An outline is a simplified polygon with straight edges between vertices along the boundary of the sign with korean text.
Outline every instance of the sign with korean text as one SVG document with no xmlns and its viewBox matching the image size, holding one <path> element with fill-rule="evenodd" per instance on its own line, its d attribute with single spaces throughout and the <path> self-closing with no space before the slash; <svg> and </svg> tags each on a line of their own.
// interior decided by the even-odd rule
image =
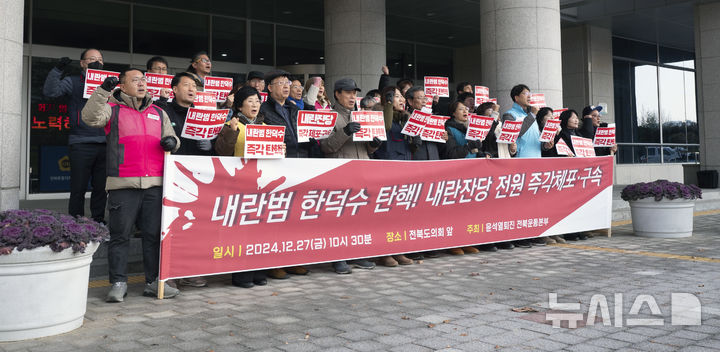
<svg viewBox="0 0 720 352">
<path fill-rule="evenodd" d="M 541 108 L 546 106 L 545 97 L 546 96 L 542 93 L 531 93 L 530 97 L 529 104 L 536 107 Z"/>
<path fill-rule="evenodd" d="M 540 136 L 540 142 L 548 142 L 554 139 L 556 135 L 560 128 L 560 120 L 552 118 L 547 120 L 543 129 Z"/>
<path fill-rule="evenodd" d="M 484 86 L 474 86 L 475 100 L 475 106 L 478 106 L 488 101 L 489 101 L 489 88 Z"/>
<path fill-rule="evenodd" d="M 233 87 L 233 79 L 226 77 L 218 77 L 206 76 L 204 80 L 204 92 L 211 92 L 215 94 L 217 104 L 218 103 L 223 103 L 227 98 L 229 94 Z"/>
<path fill-rule="evenodd" d="M 214 139 L 219 133 L 226 121 L 229 111 L 228 109 L 211 110 L 194 107 L 188 108 L 188 110 L 181 136 L 188 139 L 205 140 Z"/>
<path fill-rule="evenodd" d="M 285 126 L 263 125 L 246 125 L 244 157 L 250 159 L 276 159 L 285 157 L 285 147 L 284 142 Z"/>
<path fill-rule="evenodd" d="M 426 123 L 420 135 L 423 141 L 428 141 L 442 143 L 447 143 L 443 137 L 446 132 L 445 127 L 445 122 L 451 117 L 445 116 L 436 115 L 432 115 L 426 119 Z"/>
<path fill-rule="evenodd" d="M 595 157 L 595 152 L 593 146 L 593 141 L 590 139 L 577 136 L 571 136 L 571 141 L 574 150 L 577 157 Z"/>
<path fill-rule="evenodd" d="M 351 111 L 351 121 L 360 123 L 361 127 L 360 131 L 353 134 L 353 141 L 371 141 L 376 137 L 383 141 L 387 140 L 384 122 L 383 111 Z"/>
<path fill-rule="evenodd" d="M 422 109 L 422 111 L 431 112 L 432 112 L 433 96 L 426 96 L 426 100 L 425 104 Z M 427 111 L 426 110 L 427 108 Z"/>
<path fill-rule="evenodd" d="M 613 157 L 534 159 L 465 159 L 434 161 L 411 161 L 328 159 L 306 159 L 258 160 L 233 157 L 207 157 L 170 155 L 165 158 L 163 193 L 160 274 L 161 280 L 373 257 L 467 246 L 607 228 L 611 226 Z"/>
<path fill-rule="evenodd" d="M 523 121 L 505 121 L 502 126 L 500 135 L 497 139 L 497 143 L 511 144 L 516 142 L 519 136 Z"/>
<path fill-rule="evenodd" d="M 268 94 L 269 93 L 264 92 L 259 92 L 261 99 L 261 103 L 265 102 L 266 100 L 267 102 Z"/>
<path fill-rule="evenodd" d="M 108 76 L 119 77 L 119 72 L 108 71 L 91 69 L 87 69 L 85 76 L 85 80 L 83 94 L 83 98 L 88 99 L 90 97 L 97 87 L 101 85 Z"/>
<path fill-rule="evenodd" d="M 465 136 L 466 140 L 474 140 L 483 141 L 487 136 L 492 126 L 494 121 L 493 117 L 484 116 L 473 114 L 468 114 L 468 128 Z"/>
<path fill-rule="evenodd" d="M 361 110 L 361 102 L 363 98 L 364 97 L 357 97 L 356 96 L 355 101 L 356 110 L 359 111 Z"/>
<path fill-rule="evenodd" d="M 573 156 L 574 156 L 574 154 L 571 149 L 562 138 L 560 139 L 559 139 L 555 146 L 558 155 Z"/>
<path fill-rule="evenodd" d="M 427 119 L 429 119 L 431 115 L 430 113 L 414 110 L 400 133 L 410 136 L 415 136 L 420 135 L 426 124 Z"/>
<path fill-rule="evenodd" d="M 311 137 L 318 140 L 327 138 L 332 132 L 336 122 L 337 116 L 337 112 L 331 111 L 317 111 L 299 110 L 297 118 L 297 124 L 298 142 L 308 142 Z"/>
<path fill-rule="evenodd" d="M 197 92 L 193 104 L 195 108 L 202 109 L 208 109 L 213 110 L 217 108 L 216 99 L 216 94 L 212 92 Z"/>
<path fill-rule="evenodd" d="M 148 91 L 152 94 L 154 100 L 158 100 L 161 96 L 161 90 L 168 89 L 170 95 L 167 101 L 171 101 L 174 97 L 174 94 L 171 87 L 171 83 L 174 76 L 170 75 L 158 74 L 150 73 L 146 73 L 145 75 L 147 82 L 147 87 Z"/>
<path fill-rule="evenodd" d="M 610 124 L 606 127 L 597 127 L 593 143 L 593 146 L 598 147 L 611 147 L 616 144 L 615 139 L 615 124 Z"/>
<path fill-rule="evenodd" d="M 562 108 L 564 109 L 553 110 L 552 116 L 553 114 L 553 119 L 559 119 L 561 114 L 565 111 L 569 109 L 567 108 Z"/>
<path fill-rule="evenodd" d="M 432 97 L 436 96 L 443 97 L 449 97 L 449 81 L 448 77 L 428 76 L 424 76 L 424 89 L 426 96 L 430 96 Z"/>
</svg>

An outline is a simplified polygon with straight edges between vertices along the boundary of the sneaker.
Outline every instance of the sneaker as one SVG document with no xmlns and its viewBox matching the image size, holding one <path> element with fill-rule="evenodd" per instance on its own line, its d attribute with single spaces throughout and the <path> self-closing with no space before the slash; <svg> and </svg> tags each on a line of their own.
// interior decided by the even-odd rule
<svg viewBox="0 0 720 352">
<path fill-rule="evenodd" d="M 340 262 L 336 262 L 332 263 L 333 268 L 337 274 L 351 274 L 352 270 L 348 264 L 344 261 L 338 261 Z"/>
<path fill-rule="evenodd" d="M 565 239 L 561 236 L 555 235 L 557 236 L 549 236 L 552 238 L 558 243 L 566 243 Z"/>
<path fill-rule="evenodd" d="M 287 273 L 295 275 L 307 275 L 309 272 L 310 271 L 302 266 L 296 266 L 294 267 L 289 267 L 284 269 Z"/>
<path fill-rule="evenodd" d="M 378 264 L 387 267 L 396 267 L 398 264 L 398 262 L 390 256 L 386 256 L 378 258 Z"/>
<path fill-rule="evenodd" d="M 413 260 L 412 260 L 408 258 L 404 255 L 396 255 L 392 257 L 401 265 L 409 265 L 413 264 Z"/>
<path fill-rule="evenodd" d="M 146 283 L 143 293 L 144 296 L 153 297 L 157 297 L 158 293 L 158 280 L 156 279 L 151 283 Z M 177 296 L 180 292 L 179 290 L 170 286 L 165 282 L 164 285 L 164 294 L 163 298 L 173 298 Z"/>
<path fill-rule="evenodd" d="M 188 278 L 184 278 L 177 280 L 177 285 L 181 285 L 195 287 L 206 287 L 207 285 L 207 280 L 204 279 L 199 277 L 190 277 Z M 172 287 L 173 287 L 169 282 L 167 283 Z"/>
<path fill-rule="evenodd" d="M 544 238 L 535 238 L 528 240 L 532 245 L 541 246 L 547 245 L 546 244 L 546 242 Z"/>
<path fill-rule="evenodd" d="M 500 249 L 507 250 L 511 250 L 515 247 L 512 242 L 501 242 L 496 244 L 496 247 Z"/>
<path fill-rule="evenodd" d="M 288 273 L 287 275 L 286 271 L 281 268 L 277 268 L 269 270 L 267 276 L 271 278 L 280 280 L 287 279 L 289 278 Z"/>
<path fill-rule="evenodd" d="M 123 302 L 125 296 L 127 296 L 127 282 L 114 282 L 112 286 L 106 297 L 106 302 L 114 303 L 119 302 Z"/>
<path fill-rule="evenodd" d="M 359 260 L 354 260 L 351 264 L 355 267 L 362 269 L 366 269 L 369 270 L 375 268 L 376 264 L 368 260 L 362 259 L 357 259 Z"/>
</svg>

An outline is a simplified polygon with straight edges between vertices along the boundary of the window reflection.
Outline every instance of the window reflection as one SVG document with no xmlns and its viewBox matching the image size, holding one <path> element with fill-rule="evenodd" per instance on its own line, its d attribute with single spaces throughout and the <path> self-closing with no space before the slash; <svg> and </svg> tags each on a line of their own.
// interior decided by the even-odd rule
<svg viewBox="0 0 720 352">
<path fill-rule="evenodd" d="M 655 143 L 660 142 L 660 135 L 658 115 L 658 98 L 657 67 L 649 65 L 641 65 L 634 68 L 635 96 L 637 136 L 634 142 L 647 143 Z"/>
</svg>

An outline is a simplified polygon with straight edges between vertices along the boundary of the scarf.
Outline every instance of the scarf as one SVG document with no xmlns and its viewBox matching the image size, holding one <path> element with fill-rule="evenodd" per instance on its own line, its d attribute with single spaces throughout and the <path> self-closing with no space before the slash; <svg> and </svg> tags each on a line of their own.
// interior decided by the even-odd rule
<svg viewBox="0 0 720 352">
<path fill-rule="evenodd" d="M 303 99 L 295 99 L 291 97 L 288 97 L 289 100 L 295 103 L 296 106 L 301 110 L 305 109 L 304 108 L 304 103 Z"/>
</svg>

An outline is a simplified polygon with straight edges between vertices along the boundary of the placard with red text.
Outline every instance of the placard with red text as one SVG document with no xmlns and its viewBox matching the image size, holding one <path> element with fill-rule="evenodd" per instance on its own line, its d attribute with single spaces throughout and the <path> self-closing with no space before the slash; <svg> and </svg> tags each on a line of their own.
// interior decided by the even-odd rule
<svg viewBox="0 0 720 352">
<path fill-rule="evenodd" d="M 351 111 L 351 121 L 361 123 L 361 130 L 353 134 L 353 141 L 371 141 L 376 137 L 383 141 L 387 140 L 384 122 L 383 111 Z"/>
<path fill-rule="evenodd" d="M 427 119 L 429 119 L 431 115 L 430 113 L 414 110 L 400 133 L 410 136 L 415 136 L 420 135 L 426 124 Z"/>
<path fill-rule="evenodd" d="M 87 99 L 91 96 L 95 89 L 103 83 L 105 79 L 109 76 L 119 77 L 119 72 L 107 71 L 101 70 L 87 69 L 85 77 L 85 81 L 83 93 L 83 98 Z"/>
<path fill-rule="evenodd" d="M 590 139 L 577 136 L 571 136 L 571 140 L 575 154 L 579 157 L 595 157 L 595 152 L 593 146 L 593 141 Z"/>
<path fill-rule="evenodd" d="M 276 159 L 285 157 L 284 138 L 285 126 L 263 125 L 246 125 L 245 140 L 244 158 L 253 159 Z"/>
<path fill-rule="evenodd" d="M 522 125 L 523 121 L 505 121 L 502 126 L 501 133 L 497 139 L 497 143 L 511 144 L 516 142 L 518 138 Z"/>
<path fill-rule="evenodd" d="M 218 77 L 206 76 L 204 80 L 204 92 L 211 92 L 215 94 L 217 103 L 221 103 L 225 102 L 229 94 L 233 87 L 233 79 L 228 77 Z"/>
<path fill-rule="evenodd" d="M 554 139 L 556 135 L 560 128 L 560 120 L 552 118 L 547 120 L 543 129 L 540 136 L 540 142 L 548 142 Z"/>
<path fill-rule="evenodd" d="M 154 100 L 158 100 L 162 89 L 168 89 L 170 94 L 168 100 L 170 102 L 174 98 L 174 94 L 172 90 L 171 83 L 174 76 L 170 75 L 158 74 L 150 73 L 146 73 L 147 87 L 148 91 L 152 94 Z"/>
<path fill-rule="evenodd" d="M 449 97 L 449 81 L 448 77 L 430 76 L 424 76 L 424 89 L 426 96 L 430 96 Z"/>
<path fill-rule="evenodd" d="M 555 146 L 558 155 L 573 156 L 575 156 L 571 149 L 561 137 Z"/>
<path fill-rule="evenodd" d="M 546 106 L 545 95 L 542 93 L 532 93 L 529 101 L 530 105 L 536 107 L 541 108 Z"/>
<path fill-rule="evenodd" d="M 478 106 L 488 101 L 489 101 L 489 88 L 484 86 L 474 86 L 475 98 L 475 106 Z"/>
<path fill-rule="evenodd" d="M 598 147 L 611 147 L 616 144 L 615 137 L 616 130 L 615 128 L 615 124 L 610 124 L 606 127 L 598 127 L 596 131 L 593 143 L 593 146 Z"/>
<path fill-rule="evenodd" d="M 468 128 L 465 135 L 466 140 L 474 140 L 483 141 L 487 136 L 491 128 L 494 121 L 493 117 L 484 116 L 473 114 L 468 114 Z"/>
<path fill-rule="evenodd" d="M 217 108 L 216 99 L 216 93 L 210 92 L 197 92 L 193 104 L 195 108 L 213 110 Z"/>
<path fill-rule="evenodd" d="M 559 119 L 561 114 L 565 111 L 569 109 L 567 108 L 562 108 L 564 109 L 553 110 L 552 116 L 553 114 L 553 119 Z"/>
<path fill-rule="evenodd" d="M 218 134 L 226 121 L 229 111 L 228 109 L 217 109 L 211 110 L 194 107 L 188 108 L 188 110 L 181 136 L 188 139 L 205 140 L 214 139 Z"/>
<path fill-rule="evenodd" d="M 259 92 L 261 99 L 260 99 L 263 104 L 266 100 L 267 102 L 268 94 L 267 92 Z"/>
<path fill-rule="evenodd" d="M 445 116 L 436 115 L 432 115 L 426 119 L 426 123 L 420 135 L 423 141 L 428 141 L 442 143 L 447 143 L 443 137 L 444 133 L 446 133 L 445 126 L 445 122 L 451 117 Z"/>
<path fill-rule="evenodd" d="M 337 112 L 333 111 L 316 111 L 302 110 L 298 112 L 297 121 L 298 142 L 308 142 L 311 137 L 318 140 L 327 138 L 332 132 L 336 122 L 337 116 Z"/>
</svg>

